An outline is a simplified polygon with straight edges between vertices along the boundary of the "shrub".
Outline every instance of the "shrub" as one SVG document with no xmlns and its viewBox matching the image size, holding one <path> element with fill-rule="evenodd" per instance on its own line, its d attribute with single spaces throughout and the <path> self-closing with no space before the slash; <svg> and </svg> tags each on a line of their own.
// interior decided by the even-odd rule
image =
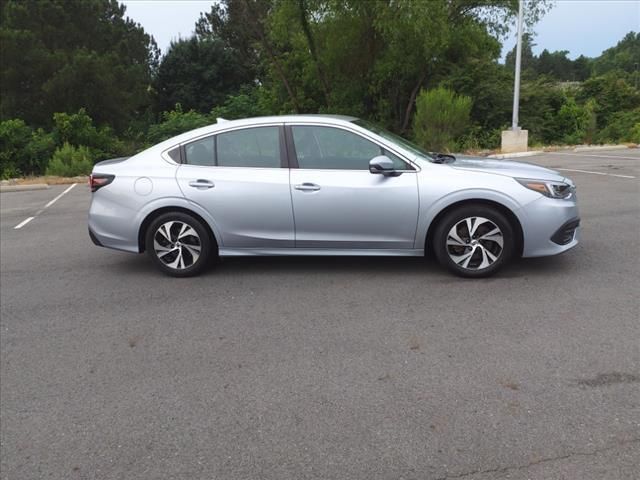
<svg viewBox="0 0 640 480">
<path fill-rule="evenodd" d="M 598 141 L 603 143 L 616 142 L 640 142 L 640 107 L 633 110 L 617 112 L 612 114 L 606 127 L 601 130 L 597 136 Z"/>
<path fill-rule="evenodd" d="M 486 149 L 492 149 L 499 148 L 501 144 L 501 133 L 506 127 L 503 128 L 489 129 L 476 125 L 467 130 L 465 133 L 458 138 L 456 148 L 460 151 Z"/>
<path fill-rule="evenodd" d="M 13 119 L 0 122 L 0 175 L 3 179 L 22 175 L 42 173 L 55 147 L 55 143 L 52 135 L 45 132 L 41 129 L 34 131 L 21 119 Z"/>
<path fill-rule="evenodd" d="M 547 144 L 557 143 L 563 141 L 563 133 L 557 125 L 558 113 L 564 104 L 567 97 L 564 91 L 552 82 L 543 77 L 534 81 L 526 81 L 522 83 L 520 99 L 519 118 L 520 126 L 528 130 L 529 134 L 529 143 L 533 145 L 538 143 Z"/>
<path fill-rule="evenodd" d="M 150 143 L 154 144 L 188 131 L 214 123 L 215 120 L 211 120 L 208 116 L 191 110 L 184 113 L 180 104 L 176 104 L 175 110 L 162 113 L 162 121 L 161 123 L 150 126 L 147 139 Z"/>
<path fill-rule="evenodd" d="M 85 146 L 79 146 L 77 147 L 65 142 L 62 147 L 56 149 L 52 157 L 46 170 L 47 175 L 62 176 L 68 177 L 80 175 L 86 175 L 91 172 L 93 164 L 89 148 Z"/>
<path fill-rule="evenodd" d="M 92 158 L 99 160 L 123 155 L 128 153 L 123 143 L 116 138 L 112 130 L 108 127 L 97 127 L 93 125 L 93 121 L 91 117 L 87 115 L 85 109 L 81 108 L 78 112 L 73 114 L 63 113 L 53 113 L 54 124 L 52 132 L 58 146 L 62 146 L 66 142 L 72 145 L 78 146 L 83 145 L 89 148 Z"/>
<path fill-rule="evenodd" d="M 31 129 L 26 125 L 24 121 L 17 119 L 13 119 L 0 122 L 0 174 L 5 178 L 20 175 L 21 167 L 24 162 L 24 150 L 29 141 L 31 134 Z"/>
<path fill-rule="evenodd" d="M 238 95 L 231 95 L 227 97 L 223 105 L 215 107 L 211 110 L 210 118 L 214 120 L 219 117 L 229 120 L 252 117 L 267 115 L 270 113 L 266 98 L 266 93 L 260 86 L 252 89 L 244 88 Z"/>
<path fill-rule="evenodd" d="M 44 131 L 43 129 L 39 128 L 32 133 L 30 142 L 27 145 L 25 151 L 27 158 L 29 158 L 28 168 L 25 168 L 25 173 L 30 174 L 40 174 L 44 172 L 49 161 L 56 147 L 55 141 L 53 135 Z"/>
<path fill-rule="evenodd" d="M 587 130 L 589 119 L 589 114 L 585 107 L 578 106 L 572 97 L 566 97 L 564 103 L 560 108 L 557 115 L 556 120 L 558 131 L 558 135 L 562 135 L 562 142 L 568 144 L 580 144 L 584 142 L 587 135 Z"/>
<path fill-rule="evenodd" d="M 471 98 L 463 95 L 456 95 L 453 91 L 440 87 L 439 88 L 427 91 L 421 91 L 416 102 L 416 113 L 414 117 L 414 135 L 417 142 L 429 150 L 439 151 L 444 150 L 451 151 L 457 147 L 456 141 L 469 125 L 472 103 Z"/>
<path fill-rule="evenodd" d="M 632 143 L 640 144 L 640 122 L 638 122 L 631 128 L 629 136 L 629 141 L 634 142 Z"/>
</svg>

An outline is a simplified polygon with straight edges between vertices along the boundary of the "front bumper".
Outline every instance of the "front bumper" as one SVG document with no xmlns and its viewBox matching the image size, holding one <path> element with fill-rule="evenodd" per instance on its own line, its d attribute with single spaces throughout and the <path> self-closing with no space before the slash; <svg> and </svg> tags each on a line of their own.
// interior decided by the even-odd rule
<svg viewBox="0 0 640 480">
<path fill-rule="evenodd" d="M 580 219 L 576 218 L 569 221 L 564 224 L 552 235 L 551 240 L 555 243 L 559 245 L 566 245 L 570 243 L 575 238 L 575 234 L 580 225 Z"/>
<path fill-rule="evenodd" d="M 521 208 L 524 243 L 522 257 L 536 257 L 560 254 L 576 246 L 580 239 L 579 213 L 575 195 L 569 200 L 560 200 L 543 197 Z"/>
</svg>

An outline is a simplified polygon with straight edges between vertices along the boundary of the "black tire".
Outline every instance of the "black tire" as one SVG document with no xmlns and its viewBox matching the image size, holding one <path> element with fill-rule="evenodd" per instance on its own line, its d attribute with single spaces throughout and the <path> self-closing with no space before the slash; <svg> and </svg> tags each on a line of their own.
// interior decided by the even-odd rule
<svg viewBox="0 0 640 480">
<path fill-rule="evenodd" d="M 433 250 L 440 264 L 459 276 L 470 278 L 486 277 L 495 273 L 509 261 L 514 251 L 515 238 L 512 226 L 506 217 L 498 210 L 489 206 L 469 204 L 458 207 L 445 214 L 436 227 L 433 239 Z M 470 237 L 467 219 L 471 222 L 474 235 Z M 487 235 L 495 230 L 495 226 L 499 229 L 498 233 Z M 459 238 L 448 235 L 452 232 Z M 458 238 L 463 244 L 458 245 Z"/>
<path fill-rule="evenodd" d="M 216 245 L 208 230 L 201 221 L 186 213 L 180 212 L 168 212 L 159 216 L 150 223 L 145 234 L 145 244 L 147 253 L 155 265 L 165 274 L 176 277 L 186 277 L 198 275 L 209 265 Z M 166 238 L 167 228 L 170 239 Z M 184 236 L 178 237 L 182 231 Z M 199 253 L 196 247 L 200 248 Z"/>
</svg>

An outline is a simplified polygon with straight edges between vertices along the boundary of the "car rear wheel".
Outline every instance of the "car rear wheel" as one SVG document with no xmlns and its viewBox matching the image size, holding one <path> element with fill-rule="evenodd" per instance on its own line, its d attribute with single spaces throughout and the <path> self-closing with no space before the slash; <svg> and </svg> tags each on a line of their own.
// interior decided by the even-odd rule
<svg viewBox="0 0 640 480">
<path fill-rule="evenodd" d="M 502 213 L 495 209 L 484 205 L 464 205 L 446 214 L 438 224 L 435 233 L 433 245 L 435 254 L 439 262 L 451 271 L 461 276 L 474 278 L 490 276 L 500 269 L 510 258 L 514 250 L 514 236 L 513 229 L 508 221 Z"/>
<path fill-rule="evenodd" d="M 212 241 L 209 233 L 205 226 L 198 220 L 190 215 L 180 212 L 170 212 L 161 215 L 151 222 L 146 233 L 146 249 L 153 262 L 166 274 L 177 277 L 185 277 L 199 274 L 207 266 L 211 255 Z"/>
</svg>

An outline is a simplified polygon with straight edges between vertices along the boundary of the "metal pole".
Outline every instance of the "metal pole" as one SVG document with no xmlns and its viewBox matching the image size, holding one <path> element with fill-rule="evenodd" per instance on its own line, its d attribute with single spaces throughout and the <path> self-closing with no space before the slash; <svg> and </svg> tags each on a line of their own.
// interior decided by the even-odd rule
<svg viewBox="0 0 640 480">
<path fill-rule="evenodd" d="M 512 131 L 519 130 L 518 122 L 520 87 L 521 62 L 522 50 L 522 40 L 523 18 L 523 10 L 524 0 L 519 0 L 518 23 L 515 68 L 514 94 L 513 103 Z"/>
</svg>

